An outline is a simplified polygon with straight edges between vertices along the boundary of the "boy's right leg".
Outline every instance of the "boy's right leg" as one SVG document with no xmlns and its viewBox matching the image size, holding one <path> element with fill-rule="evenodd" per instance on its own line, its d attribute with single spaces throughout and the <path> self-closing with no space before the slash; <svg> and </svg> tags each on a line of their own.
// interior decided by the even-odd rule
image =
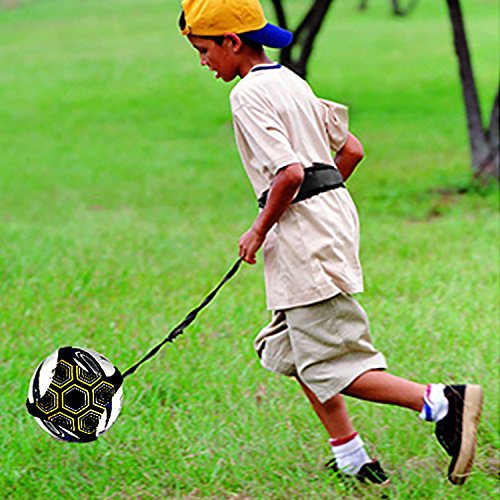
<svg viewBox="0 0 500 500">
<path fill-rule="evenodd" d="M 316 414 L 325 428 L 330 438 L 330 443 L 334 457 L 326 466 L 336 471 L 340 471 L 348 475 L 355 476 L 360 480 L 384 485 L 390 481 L 378 461 L 371 460 L 366 451 L 363 442 L 355 430 L 350 420 L 344 400 L 341 395 L 337 395 L 322 404 L 313 392 L 297 377 L 299 382 Z"/>
<path fill-rule="evenodd" d="M 322 404 L 311 390 L 298 378 L 297 378 L 312 407 L 325 428 L 331 440 L 342 440 L 355 433 L 355 431 L 348 414 L 346 406 L 342 396 L 340 395 L 335 396 L 326 402 Z"/>
</svg>

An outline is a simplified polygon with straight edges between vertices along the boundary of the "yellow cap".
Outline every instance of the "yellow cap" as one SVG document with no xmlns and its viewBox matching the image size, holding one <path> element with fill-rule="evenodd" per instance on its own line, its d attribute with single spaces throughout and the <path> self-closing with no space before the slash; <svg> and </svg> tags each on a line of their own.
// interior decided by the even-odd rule
<svg viewBox="0 0 500 500">
<path fill-rule="evenodd" d="M 226 33 L 245 33 L 262 29 L 268 24 L 265 18 L 264 12 L 258 0 L 183 0 L 182 4 L 186 25 L 182 31 L 182 35 L 212 36 L 220 36 Z"/>
</svg>

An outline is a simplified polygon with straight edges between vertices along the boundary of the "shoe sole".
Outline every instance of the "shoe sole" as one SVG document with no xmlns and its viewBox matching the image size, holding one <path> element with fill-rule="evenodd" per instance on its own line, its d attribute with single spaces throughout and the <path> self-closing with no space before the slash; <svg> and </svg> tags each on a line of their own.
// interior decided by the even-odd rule
<svg viewBox="0 0 500 500">
<path fill-rule="evenodd" d="M 450 482 L 456 485 L 463 485 L 467 479 L 472 467 L 474 459 L 477 441 L 477 431 L 483 404 L 483 391 L 480 385 L 466 385 L 464 397 L 464 407 L 462 421 L 462 428 L 461 445 L 460 450 L 452 469 L 449 472 L 449 478 Z"/>
</svg>

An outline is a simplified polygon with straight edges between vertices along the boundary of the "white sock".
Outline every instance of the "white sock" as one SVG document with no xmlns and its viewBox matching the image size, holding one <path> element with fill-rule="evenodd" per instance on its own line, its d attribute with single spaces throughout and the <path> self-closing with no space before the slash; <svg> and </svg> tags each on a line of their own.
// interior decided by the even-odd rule
<svg viewBox="0 0 500 500">
<path fill-rule="evenodd" d="M 444 394 L 444 390 L 445 386 L 442 384 L 429 384 L 426 389 L 424 396 L 424 406 L 419 416 L 422 420 L 436 422 L 440 420 L 446 416 L 448 412 L 448 407 L 449 405 L 448 400 Z"/>
<path fill-rule="evenodd" d="M 336 445 L 332 444 L 339 440 L 330 439 L 330 442 L 339 472 L 341 471 L 347 474 L 353 475 L 357 474 L 363 465 L 371 461 L 364 447 L 364 443 L 363 442 L 357 433 L 355 433 L 354 437 L 344 444 Z"/>
</svg>

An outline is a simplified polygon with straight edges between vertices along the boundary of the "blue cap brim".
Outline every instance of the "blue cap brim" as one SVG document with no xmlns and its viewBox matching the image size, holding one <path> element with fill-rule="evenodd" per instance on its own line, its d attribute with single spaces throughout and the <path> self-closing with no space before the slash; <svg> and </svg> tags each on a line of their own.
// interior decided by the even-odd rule
<svg viewBox="0 0 500 500">
<path fill-rule="evenodd" d="M 268 47 L 275 48 L 283 48 L 289 45 L 293 39 L 293 34 L 289 31 L 274 25 L 268 23 L 264 28 L 257 30 L 244 33 L 243 36 L 255 42 Z"/>
</svg>

